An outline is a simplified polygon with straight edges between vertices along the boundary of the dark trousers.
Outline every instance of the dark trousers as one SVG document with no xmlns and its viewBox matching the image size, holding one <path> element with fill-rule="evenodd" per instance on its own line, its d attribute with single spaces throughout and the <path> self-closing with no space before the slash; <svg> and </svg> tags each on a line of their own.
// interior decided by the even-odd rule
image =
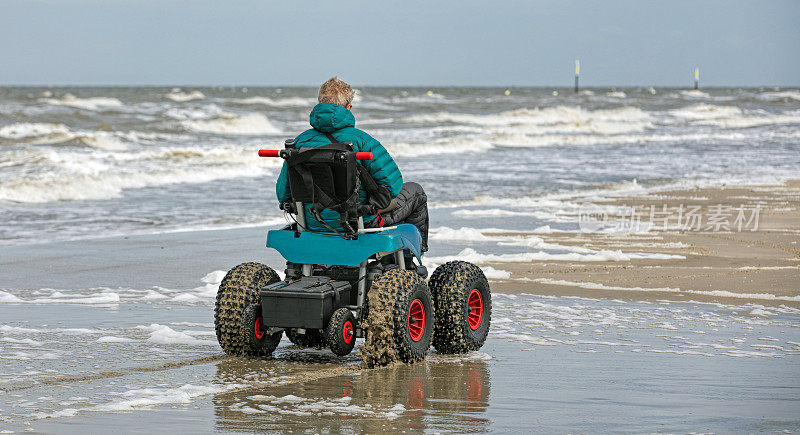
<svg viewBox="0 0 800 435">
<path fill-rule="evenodd" d="M 418 228 L 422 236 L 422 251 L 424 252 L 428 250 L 427 242 L 428 238 L 429 222 L 427 203 L 427 197 L 421 185 L 413 182 L 404 183 L 400 192 L 396 198 L 397 208 L 382 215 L 384 227 L 393 225 L 402 222 L 413 224 Z M 373 228 L 378 227 L 381 219 L 377 217 L 364 226 Z"/>
</svg>

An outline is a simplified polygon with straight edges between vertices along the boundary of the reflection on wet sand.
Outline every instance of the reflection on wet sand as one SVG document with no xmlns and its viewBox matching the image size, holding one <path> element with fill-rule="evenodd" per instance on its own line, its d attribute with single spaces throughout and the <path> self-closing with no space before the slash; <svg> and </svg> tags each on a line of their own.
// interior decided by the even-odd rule
<svg viewBox="0 0 800 435">
<path fill-rule="evenodd" d="M 342 366 L 341 362 L 327 361 L 312 351 L 288 350 L 277 359 L 261 360 L 227 359 L 217 364 L 217 380 L 258 386 L 217 394 L 213 399 L 217 430 L 255 431 L 356 431 L 361 432 L 438 430 L 460 432 L 486 431 L 490 422 L 483 415 L 489 403 L 490 377 L 486 361 L 445 357 L 433 355 L 425 362 L 412 365 L 397 365 L 377 369 L 361 370 L 354 364 Z M 306 363 L 316 359 L 318 364 Z"/>
</svg>

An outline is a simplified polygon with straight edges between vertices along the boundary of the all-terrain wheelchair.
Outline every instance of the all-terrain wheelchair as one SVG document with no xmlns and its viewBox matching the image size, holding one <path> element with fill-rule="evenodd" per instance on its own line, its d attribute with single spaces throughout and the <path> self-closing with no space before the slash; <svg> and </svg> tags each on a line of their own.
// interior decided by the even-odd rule
<svg viewBox="0 0 800 435">
<path fill-rule="evenodd" d="M 491 296 L 489 284 L 481 269 L 469 262 L 455 261 L 438 266 L 426 284 L 427 271 L 422 264 L 421 235 L 414 225 L 402 223 L 386 228 L 364 228 L 363 215 L 374 215 L 377 205 L 363 201 L 359 194 L 362 185 L 374 192 L 375 184 L 359 161 L 372 160 L 372 153 L 354 152 L 350 142 L 335 143 L 315 148 L 295 148 L 293 139 L 288 139 L 283 150 L 259 150 L 259 156 L 283 158 L 286 162 L 291 201 L 280 206 L 295 222 L 281 229 L 268 231 L 266 247 L 275 249 L 287 260 L 284 280 L 267 265 L 256 263 L 240 264 L 229 271 L 220 284 L 215 304 L 215 327 L 218 340 L 224 352 L 234 355 L 267 356 L 275 350 L 284 332 L 293 343 L 302 347 L 328 347 L 336 355 L 343 356 L 352 352 L 357 338 L 365 337 L 362 359 L 368 366 L 381 365 L 397 360 L 410 362 L 424 359 L 431 345 L 444 354 L 476 350 L 482 346 L 489 331 L 491 315 Z M 336 211 L 339 217 L 338 229 L 321 217 L 325 210 Z M 323 230 L 310 230 L 308 214 L 324 226 Z"/>
</svg>

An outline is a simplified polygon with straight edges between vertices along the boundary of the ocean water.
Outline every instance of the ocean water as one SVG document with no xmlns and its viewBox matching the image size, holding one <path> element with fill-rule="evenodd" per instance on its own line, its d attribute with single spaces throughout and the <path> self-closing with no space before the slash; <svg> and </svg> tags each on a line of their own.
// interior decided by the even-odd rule
<svg viewBox="0 0 800 435">
<path fill-rule="evenodd" d="M 567 89 L 539 88 L 512 88 L 507 96 L 502 88 L 359 88 L 353 107 L 357 125 L 382 142 L 398 162 L 405 179 L 420 182 L 426 189 L 434 213 L 432 227 L 496 227 L 520 230 L 578 228 L 572 217 L 580 199 L 676 186 L 777 182 L 800 174 L 800 89 L 751 89 L 719 88 L 697 91 L 658 88 L 588 89 L 576 94 Z M 0 246 L 108 236 L 219 228 L 278 225 L 285 221 L 275 202 L 274 184 L 281 161 L 256 157 L 256 149 L 281 147 L 283 140 L 308 128 L 308 113 L 315 103 L 314 88 L 0 88 Z"/>
<path fill-rule="evenodd" d="M 425 363 L 377 370 L 358 370 L 356 354 L 337 359 L 329 351 L 298 349 L 284 339 L 272 360 L 247 360 L 223 356 L 214 335 L 212 307 L 220 281 L 231 264 L 256 259 L 280 270 L 284 261 L 275 252 L 263 248 L 263 228 L 285 223 L 273 191 L 280 161 L 256 157 L 258 148 L 275 148 L 304 129 L 316 96 L 313 88 L 239 88 L 0 88 L 0 258 L 11 272 L 0 274 L 0 431 L 95 432 L 111 425 L 149 432 L 313 431 L 524 432 L 535 426 L 549 432 L 650 431 L 712 432 L 797 431 L 800 379 L 800 310 L 750 302 L 734 305 L 656 301 L 646 302 L 494 293 L 491 334 L 481 351 L 457 357 L 432 353 Z M 396 159 L 406 179 L 420 182 L 428 192 L 431 209 L 431 250 L 424 260 L 430 268 L 455 257 L 478 263 L 491 281 L 510 277 L 495 261 L 626 261 L 639 258 L 679 258 L 680 251 L 670 254 L 647 252 L 651 245 L 666 243 L 643 235 L 620 252 L 546 242 L 542 234 L 579 228 L 575 215 L 584 200 L 698 185 L 779 182 L 800 175 L 800 89 L 594 89 L 575 94 L 569 89 L 492 89 L 360 88 L 353 106 L 358 125 L 378 138 Z M 548 284 L 603 288 L 603 284 L 548 280 Z M 797 296 L 778 298 L 764 291 L 751 300 L 798 301 Z M 52 241 L 100 238 L 119 235 L 131 238 L 43 244 Z M 258 227 L 200 234 L 193 230 Z M 641 294 L 648 289 L 613 287 Z"/>
</svg>

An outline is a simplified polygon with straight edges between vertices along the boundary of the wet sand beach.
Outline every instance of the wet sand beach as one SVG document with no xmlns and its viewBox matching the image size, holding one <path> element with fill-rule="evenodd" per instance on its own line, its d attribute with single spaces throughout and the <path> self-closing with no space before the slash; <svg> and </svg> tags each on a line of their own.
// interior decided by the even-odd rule
<svg viewBox="0 0 800 435">
<path fill-rule="evenodd" d="M 539 235 L 545 242 L 590 248 L 596 250 L 627 251 L 643 249 L 649 252 L 685 256 L 681 259 L 633 259 L 623 263 L 612 261 L 600 262 L 492 263 L 488 265 L 511 272 L 510 279 L 498 281 L 494 288 L 504 292 L 612 298 L 631 300 L 667 300 L 717 302 L 729 304 L 752 303 L 800 307 L 800 181 L 789 181 L 783 186 L 732 186 L 659 192 L 642 197 L 628 197 L 597 202 L 601 206 L 637 206 L 647 211 L 651 205 L 658 208 L 665 206 L 674 211 L 681 203 L 687 208 L 699 205 L 704 229 L 708 228 L 709 208 L 719 205 L 735 210 L 743 204 L 761 207 L 757 230 L 751 231 L 753 224 L 739 232 L 729 224 L 735 222 L 735 212 L 729 218 L 728 231 L 653 230 L 635 233 L 569 232 Z M 619 215 L 610 215 L 609 220 L 625 218 Z M 643 213 L 643 222 L 648 222 L 649 214 Z"/>
<path fill-rule="evenodd" d="M 263 247 L 264 228 L 174 233 L 76 241 L 3 248 L 0 348 L 4 370 L 0 378 L 0 430 L 71 433 L 103 430 L 111 425 L 129 430 L 161 433 L 178 431 L 445 432 L 751 431 L 799 430 L 797 411 L 800 398 L 800 311 L 794 301 L 723 297 L 695 293 L 597 289 L 535 281 L 541 279 L 627 288 L 682 287 L 688 281 L 692 289 L 796 296 L 797 256 L 792 250 L 797 236 L 797 190 L 792 183 L 782 187 L 749 187 L 661 193 L 650 201 L 687 201 L 702 196 L 710 202 L 736 202 L 744 195 L 765 205 L 759 232 L 728 234 L 661 232 L 623 236 L 583 233 L 546 235 L 547 240 L 588 247 L 679 254 L 687 259 L 579 263 L 549 261 L 545 264 L 492 263 L 493 268 L 511 271 L 511 280 L 492 280 L 494 307 L 490 337 L 482 351 L 456 357 L 433 352 L 423 364 L 361 369 L 356 353 L 339 359 L 326 350 L 298 349 L 284 339 L 272 359 L 252 360 L 223 356 L 213 332 L 213 296 L 224 269 L 251 258 L 279 268 L 281 259 Z"/>
</svg>

